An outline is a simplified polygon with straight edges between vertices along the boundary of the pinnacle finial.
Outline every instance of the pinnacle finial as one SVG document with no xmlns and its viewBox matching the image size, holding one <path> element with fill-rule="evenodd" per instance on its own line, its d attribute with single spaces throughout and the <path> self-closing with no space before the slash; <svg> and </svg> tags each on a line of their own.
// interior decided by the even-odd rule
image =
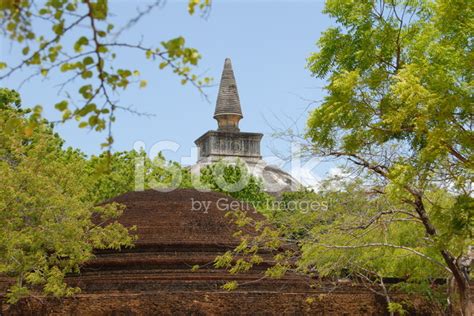
<svg viewBox="0 0 474 316">
<path fill-rule="evenodd" d="M 221 78 L 215 111 L 214 118 L 218 121 L 220 130 L 238 130 L 238 121 L 243 117 L 241 109 L 239 96 L 230 58 L 225 59 L 224 67 Z"/>
</svg>

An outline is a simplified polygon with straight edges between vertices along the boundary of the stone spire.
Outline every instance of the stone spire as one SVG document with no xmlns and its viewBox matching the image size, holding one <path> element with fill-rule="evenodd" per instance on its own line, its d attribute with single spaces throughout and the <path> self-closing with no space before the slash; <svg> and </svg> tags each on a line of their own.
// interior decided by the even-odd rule
<svg viewBox="0 0 474 316">
<path fill-rule="evenodd" d="M 221 131 L 238 132 L 239 130 L 238 124 L 241 118 L 243 117 L 236 83 L 230 58 L 226 58 L 222 74 L 221 79 L 214 117 L 218 122 L 218 130 Z"/>
</svg>

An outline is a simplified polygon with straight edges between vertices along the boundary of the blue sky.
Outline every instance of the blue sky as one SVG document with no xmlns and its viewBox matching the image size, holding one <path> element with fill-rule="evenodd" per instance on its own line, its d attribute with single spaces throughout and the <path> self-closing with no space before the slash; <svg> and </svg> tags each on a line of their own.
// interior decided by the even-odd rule
<svg viewBox="0 0 474 316">
<path fill-rule="evenodd" d="M 190 156 L 195 139 L 208 130 L 216 128 L 216 123 L 212 118 L 220 76 L 225 58 L 231 57 L 238 86 L 244 117 L 241 123 L 241 131 L 265 133 L 262 143 L 262 156 L 272 156 L 275 151 L 285 152 L 289 145 L 272 138 L 273 128 L 291 127 L 293 120 L 299 119 L 296 124 L 299 129 L 304 130 L 308 109 L 309 100 L 320 100 L 324 94 L 322 88 L 325 83 L 312 77 L 305 67 L 307 57 L 316 50 L 316 42 L 320 35 L 332 22 L 322 12 L 324 1 L 243 1 L 215 0 L 209 17 L 205 20 L 198 15 L 188 16 L 185 1 L 168 0 L 163 7 L 146 16 L 134 28 L 123 35 L 123 41 L 137 42 L 142 39 L 144 44 L 157 47 L 160 41 L 183 35 L 188 45 L 197 48 L 203 57 L 196 72 L 215 77 L 214 86 L 205 90 L 212 102 L 208 103 L 191 85 L 182 86 L 177 77 L 168 70 L 160 71 L 157 66 L 145 61 L 143 56 L 124 51 L 117 63 L 140 70 L 149 85 L 146 89 L 131 88 L 120 96 L 121 105 L 133 105 L 138 111 L 156 114 L 151 118 L 134 116 L 129 113 L 120 113 L 114 126 L 114 150 L 130 150 L 138 140 L 143 142 L 148 149 L 158 141 L 167 140 L 178 143 L 180 147 L 177 152 L 163 152 L 168 159 L 180 161 L 182 157 Z M 20 89 L 24 105 L 31 106 L 38 104 L 44 105 L 46 118 L 54 119 L 59 116 L 51 106 L 61 99 L 57 94 L 57 80 L 53 78 L 48 80 L 34 79 Z M 104 135 L 77 128 L 76 123 L 68 123 L 58 128 L 67 145 L 79 148 L 88 154 L 96 154 L 101 151 L 100 144 L 104 139 Z M 116 20 L 124 22 L 135 14 L 137 6 L 145 6 L 150 3 L 146 1 L 111 1 L 111 11 L 116 14 Z M 16 60 L 16 51 L 2 38 L 0 59 L 9 62 Z M 25 77 L 24 73 L 1 84 L 13 88 L 18 87 L 18 78 Z M 331 164 L 319 166 L 315 172 L 321 176 L 330 168 Z"/>
</svg>

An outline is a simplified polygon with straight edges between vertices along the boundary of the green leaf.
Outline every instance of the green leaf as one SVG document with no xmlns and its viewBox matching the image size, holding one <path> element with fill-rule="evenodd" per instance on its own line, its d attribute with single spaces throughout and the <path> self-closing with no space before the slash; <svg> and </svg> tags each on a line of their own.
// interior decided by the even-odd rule
<svg viewBox="0 0 474 316">
<path fill-rule="evenodd" d="M 168 64 L 168 62 L 161 62 L 159 65 L 159 69 L 164 69 Z"/>
<path fill-rule="evenodd" d="M 61 23 L 54 24 L 52 28 L 55 34 L 61 36 L 63 34 L 64 30 L 64 22 L 59 22 Z"/>
<path fill-rule="evenodd" d="M 83 85 L 79 90 L 79 93 L 86 99 L 88 99 L 92 97 L 92 85 L 88 84 L 87 85 Z"/>
<path fill-rule="evenodd" d="M 68 3 L 66 6 L 66 10 L 73 12 L 76 11 L 77 8 L 75 4 L 73 3 Z"/>
<path fill-rule="evenodd" d="M 60 67 L 60 71 L 63 72 L 65 72 L 71 69 L 70 66 L 71 65 L 67 63 L 63 63 Z"/>
<path fill-rule="evenodd" d="M 50 14 L 52 12 L 48 9 L 46 8 L 42 8 L 39 10 L 39 14 L 42 15 Z"/>
<path fill-rule="evenodd" d="M 101 45 L 98 47 L 98 51 L 101 53 L 106 53 L 108 52 L 108 48 L 105 46 Z"/>
<path fill-rule="evenodd" d="M 94 59 L 92 57 L 88 56 L 83 59 L 83 64 L 87 66 L 88 65 L 90 65 L 94 63 Z"/>
<path fill-rule="evenodd" d="M 17 25 L 13 22 L 9 22 L 7 25 L 7 30 L 11 32 L 15 30 L 16 26 Z"/>
<path fill-rule="evenodd" d="M 87 37 L 83 36 L 82 36 L 75 42 L 74 47 L 74 51 L 78 53 L 82 51 L 83 47 L 89 44 L 89 41 Z"/>
<path fill-rule="evenodd" d="M 98 116 L 92 115 L 94 116 L 90 116 L 88 122 L 91 127 L 95 127 L 93 126 L 97 125 L 98 120 Z"/>
<path fill-rule="evenodd" d="M 97 108 L 96 104 L 92 103 L 90 103 L 81 108 L 78 112 L 81 116 L 85 116 L 91 112 L 95 111 Z"/>
<path fill-rule="evenodd" d="M 59 111 L 63 111 L 67 109 L 68 105 L 68 101 L 64 100 L 60 102 L 55 105 L 55 108 L 59 110 Z"/>
<path fill-rule="evenodd" d="M 222 284 L 222 289 L 229 291 L 233 291 L 233 290 L 237 289 L 238 285 L 237 281 L 228 281 L 230 282 L 226 282 L 223 286 Z"/>
<path fill-rule="evenodd" d="M 93 74 L 92 71 L 87 70 L 87 71 L 82 72 L 81 76 L 83 79 L 87 79 L 92 77 Z"/>
</svg>

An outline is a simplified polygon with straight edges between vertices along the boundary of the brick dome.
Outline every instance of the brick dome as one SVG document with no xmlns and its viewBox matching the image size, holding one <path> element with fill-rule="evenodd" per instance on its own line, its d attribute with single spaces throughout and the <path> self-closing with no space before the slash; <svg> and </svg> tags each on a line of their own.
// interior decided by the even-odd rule
<svg viewBox="0 0 474 316">
<path fill-rule="evenodd" d="M 213 263 L 216 256 L 232 249 L 238 241 L 232 235 L 235 229 L 225 216 L 222 206 L 236 201 L 222 194 L 209 192 L 205 193 L 189 189 L 180 189 L 168 193 L 155 191 L 131 192 L 110 200 L 124 204 L 126 208 L 119 221 L 126 226 L 137 226 L 138 240 L 133 248 L 116 251 L 98 251 L 95 258 L 83 267 L 80 275 L 68 276 L 67 282 L 82 289 L 81 293 L 70 298 L 56 299 L 29 299 L 12 306 L 0 305 L 0 314 L 11 315 L 168 315 L 176 314 L 189 315 L 278 314 L 318 314 L 339 315 L 342 309 L 353 315 L 373 315 L 383 313 L 385 304 L 371 292 L 358 286 L 343 286 L 337 290 L 332 289 L 330 299 L 308 303 L 306 299 L 327 293 L 327 289 L 314 290 L 310 288 L 305 278 L 295 274 L 289 274 L 280 279 L 262 279 L 262 272 L 271 265 L 271 254 L 263 254 L 264 262 L 246 273 L 232 275 L 225 271 L 214 268 Z M 231 279 L 240 284 L 236 290 L 229 292 L 220 287 Z M 207 211 L 193 210 L 193 201 L 207 202 L 209 206 Z M 248 215 L 261 220 L 261 215 L 249 211 Z M 0 276 L 0 290 L 7 283 Z M 195 265 L 201 266 L 196 272 L 191 268 Z"/>
<path fill-rule="evenodd" d="M 77 278 L 78 284 L 85 291 L 106 290 L 126 290 L 141 291 L 161 289 L 168 290 L 218 290 L 226 281 L 240 279 L 245 281 L 261 278 L 261 271 L 271 265 L 271 256 L 267 253 L 266 260 L 251 272 L 231 276 L 227 271 L 214 269 L 213 264 L 215 258 L 226 251 L 231 250 L 239 243 L 239 239 L 232 235 L 239 229 L 231 223 L 229 218 L 225 216 L 228 205 L 242 205 L 236 200 L 223 194 L 212 192 L 202 192 L 192 189 L 180 189 L 169 192 L 160 192 L 153 190 L 126 193 L 108 201 L 121 203 L 127 207 L 118 221 L 128 227 L 135 226 L 138 238 L 133 248 L 120 251 L 105 250 L 97 252 L 96 258 L 83 267 L 81 276 Z M 263 216 L 249 208 L 247 215 L 261 221 Z M 190 271 L 195 264 L 201 266 L 198 271 Z M 107 271 L 107 285 L 103 285 L 105 278 L 104 271 Z M 94 277 L 98 270 L 102 278 Z M 296 285 L 301 286 L 299 277 Z M 160 283 L 150 281 L 160 279 Z M 288 279 L 280 282 L 286 283 Z"/>
<path fill-rule="evenodd" d="M 126 205 L 126 209 L 118 221 L 127 226 L 136 226 L 138 238 L 136 242 L 136 248 L 159 247 L 183 247 L 190 246 L 199 248 L 226 247 L 233 245 L 239 241 L 232 237 L 236 229 L 225 216 L 226 208 L 231 202 L 239 203 L 230 197 L 214 192 L 202 192 L 192 189 L 180 189 L 169 192 L 161 192 L 153 190 L 148 190 L 140 192 L 130 192 L 119 196 L 111 200 Z M 264 218 L 256 212 L 249 212 L 249 216 L 260 220 Z"/>
</svg>

